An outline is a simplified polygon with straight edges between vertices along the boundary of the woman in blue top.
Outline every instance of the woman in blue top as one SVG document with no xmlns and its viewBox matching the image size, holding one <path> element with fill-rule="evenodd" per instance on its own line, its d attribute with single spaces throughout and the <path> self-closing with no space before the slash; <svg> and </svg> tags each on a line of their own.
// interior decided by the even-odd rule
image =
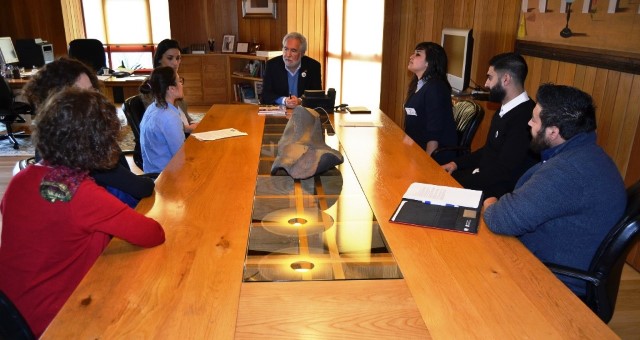
<svg viewBox="0 0 640 340">
<path fill-rule="evenodd" d="M 158 67 L 152 72 L 149 81 L 154 100 L 146 109 L 140 127 L 140 138 L 144 168 L 144 173 L 158 173 L 162 171 L 171 159 L 177 152 L 185 140 L 184 129 L 179 110 L 175 105 L 175 101 L 183 97 L 183 81 L 172 67 Z"/>
<path fill-rule="evenodd" d="M 457 135 L 455 123 L 453 117 L 453 109 L 451 99 L 451 87 L 446 77 L 447 67 L 447 57 L 443 48 L 438 44 L 431 42 L 421 42 L 415 47 L 415 51 L 410 57 L 408 70 L 415 74 L 410 83 L 404 107 L 405 111 L 405 131 L 407 135 L 430 155 L 440 146 L 457 146 Z M 452 160 L 456 155 L 454 151 L 437 152 L 433 157 L 440 165 Z"/>
</svg>

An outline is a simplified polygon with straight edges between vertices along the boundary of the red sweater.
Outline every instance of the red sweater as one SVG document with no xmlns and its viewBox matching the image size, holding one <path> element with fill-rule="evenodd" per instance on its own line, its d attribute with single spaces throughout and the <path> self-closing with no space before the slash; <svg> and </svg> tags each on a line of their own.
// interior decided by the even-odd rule
<svg viewBox="0 0 640 340">
<path fill-rule="evenodd" d="M 2 241 L 0 245 L 0 288 L 14 303 L 25 318 L 35 335 L 39 337 L 46 328 L 107 245 L 112 235 L 142 247 L 152 247 L 163 243 L 165 239 L 164 232 L 159 223 L 138 213 L 120 201 L 90 179 L 84 180 L 71 201 L 50 203 L 40 196 L 39 186 L 44 175 L 51 169 L 37 164 L 19 172 L 10 182 L 0 205 L 2 216 Z"/>
</svg>

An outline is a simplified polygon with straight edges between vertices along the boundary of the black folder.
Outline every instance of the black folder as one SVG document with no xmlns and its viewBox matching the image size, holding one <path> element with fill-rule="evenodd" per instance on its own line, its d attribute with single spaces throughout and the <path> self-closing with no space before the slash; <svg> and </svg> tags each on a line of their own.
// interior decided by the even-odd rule
<svg viewBox="0 0 640 340">
<path fill-rule="evenodd" d="M 479 208 L 472 208 L 434 205 L 412 200 L 403 200 L 396 210 L 390 221 L 398 223 L 424 227 L 430 227 L 473 234 L 477 234 L 479 215 Z"/>
<path fill-rule="evenodd" d="M 414 183 L 403 197 L 399 205 L 390 219 L 391 222 L 424 227 L 429 227 L 466 233 L 477 234 L 482 193 L 478 191 L 458 188 L 454 188 L 418 183 Z M 473 197 L 471 203 L 465 202 L 465 206 L 455 204 L 460 202 L 453 201 L 447 202 L 446 198 L 457 196 L 465 196 L 468 192 L 468 197 Z M 411 188 L 422 190 L 426 190 L 427 195 L 416 199 L 416 191 Z M 431 203 L 434 197 L 427 194 L 433 194 L 439 196 L 439 198 L 445 197 L 445 201 L 440 201 L 436 204 Z M 450 196 L 448 191 L 452 191 Z"/>
</svg>

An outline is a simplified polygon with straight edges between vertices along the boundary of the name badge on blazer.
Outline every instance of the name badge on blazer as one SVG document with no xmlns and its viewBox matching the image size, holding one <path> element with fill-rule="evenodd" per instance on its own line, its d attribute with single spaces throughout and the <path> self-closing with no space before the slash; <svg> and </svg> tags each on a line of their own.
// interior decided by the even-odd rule
<svg viewBox="0 0 640 340">
<path fill-rule="evenodd" d="M 412 116 L 417 116 L 417 114 L 414 108 L 405 108 L 406 114 Z"/>
</svg>

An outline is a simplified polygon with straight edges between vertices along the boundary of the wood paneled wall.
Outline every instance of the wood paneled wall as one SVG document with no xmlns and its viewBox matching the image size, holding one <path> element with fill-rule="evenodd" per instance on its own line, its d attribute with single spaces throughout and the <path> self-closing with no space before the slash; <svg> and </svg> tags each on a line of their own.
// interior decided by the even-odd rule
<svg viewBox="0 0 640 340">
<path fill-rule="evenodd" d="M 238 40 L 238 19 L 242 15 L 239 11 L 238 1 L 220 0 L 197 0 L 193 1 L 177 0 L 169 0 L 169 10 L 171 34 L 171 38 L 179 41 L 182 47 L 187 47 L 193 44 L 206 44 L 209 39 L 214 39 L 216 43 L 215 51 L 220 52 L 223 38 L 224 35 L 235 35 Z"/>
<path fill-rule="evenodd" d="M 178 40 L 184 47 L 196 43 L 204 43 L 211 38 L 216 40 L 216 50 L 219 51 L 223 35 L 231 34 L 236 36 L 236 42 L 261 42 L 263 50 L 280 50 L 282 38 L 289 32 L 297 31 L 307 36 L 309 44 L 307 54 L 323 63 L 325 39 L 325 2 L 321 0 L 277 0 L 277 18 L 242 18 L 242 2 L 238 0 L 231 1 L 225 0 L 199 0 L 193 1 L 169 0 L 169 4 L 172 38 Z"/>
<path fill-rule="evenodd" d="M 70 42 L 75 39 L 86 38 L 84 23 L 84 17 L 82 7 L 82 0 L 61 0 L 62 10 L 64 25 L 66 41 Z"/>
<path fill-rule="evenodd" d="M 288 16 L 287 1 L 281 0 L 277 2 L 277 15 L 276 19 L 266 18 L 242 18 L 241 1 L 237 1 L 238 5 L 238 37 L 239 41 L 248 42 L 258 42 L 262 44 L 262 50 L 282 50 L 281 40 L 287 33 L 287 21 Z"/>
<path fill-rule="evenodd" d="M 383 39 L 383 54 L 380 109 L 399 125 L 403 126 L 403 105 L 411 74 L 407 69 L 408 58 L 416 44 L 422 41 L 434 41 L 440 43 L 442 29 L 446 27 L 473 28 L 474 42 L 473 60 L 471 72 L 471 87 L 475 83 L 481 85 L 485 82 L 489 59 L 496 54 L 514 50 L 520 6 L 520 1 L 485 0 L 399 0 L 385 2 L 385 17 Z M 487 112 L 486 116 L 491 117 L 494 112 Z"/>
<path fill-rule="evenodd" d="M 41 38 L 50 42 L 53 46 L 55 56 L 67 55 L 67 42 L 65 36 L 65 29 L 62 12 L 61 0 L 46 1 L 38 0 L 9 0 L 7 1 L 2 1 L 1 7 L 0 30 L 0 36 L 10 36 L 14 41 L 17 39 L 28 39 Z"/>
<path fill-rule="evenodd" d="M 617 0 L 617 10 L 613 13 L 608 13 L 607 9 L 611 0 L 590 0 L 591 8 L 589 12 L 583 13 L 583 8 L 586 0 L 575 0 L 572 5 L 569 26 L 574 35 L 569 38 L 562 38 L 559 33 L 566 26 L 566 12 L 561 12 L 562 4 L 561 0 L 548 0 L 546 9 L 541 11 L 538 0 L 528 0 L 526 5 L 527 9 L 525 16 L 526 35 L 520 39 L 525 40 L 585 47 L 595 47 L 608 50 L 634 52 L 640 52 L 640 15 L 639 10 L 640 2 L 636 0 Z"/>
<path fill-rule="evenodd" d="M 321 63 L 323 72 L 325 71 L 326 33 L 326 1 L 322 0 L 293 0 L 283 1 L 279 1 L 287 3 L 288 12 L 287 27 L 287 32 L 298 32 L 304 34 L 308 41 L 308 48 L 306 55 L 310 56 Z M 279 43 L 277 50 L 281 48 L 281 40 Z"/>
<path fill-rule="evenodd" d="M 529 69 L 529 76 L 526 81 L 525 86 L 530 96 L 535 99 L 538 86 L 546 82 L 574 86 L 592 95 L 597 108 L 596 114 L 598 142 L 613 159 L 624 179 L 627 186 L 640 180 L 640 159 L 636 156 L 640 154 L 640 130 L 638 124 L 640 117 L 640 75 L 631 74 L 594 67 L 528 56 L 525 56 Z"/>
</svg>

